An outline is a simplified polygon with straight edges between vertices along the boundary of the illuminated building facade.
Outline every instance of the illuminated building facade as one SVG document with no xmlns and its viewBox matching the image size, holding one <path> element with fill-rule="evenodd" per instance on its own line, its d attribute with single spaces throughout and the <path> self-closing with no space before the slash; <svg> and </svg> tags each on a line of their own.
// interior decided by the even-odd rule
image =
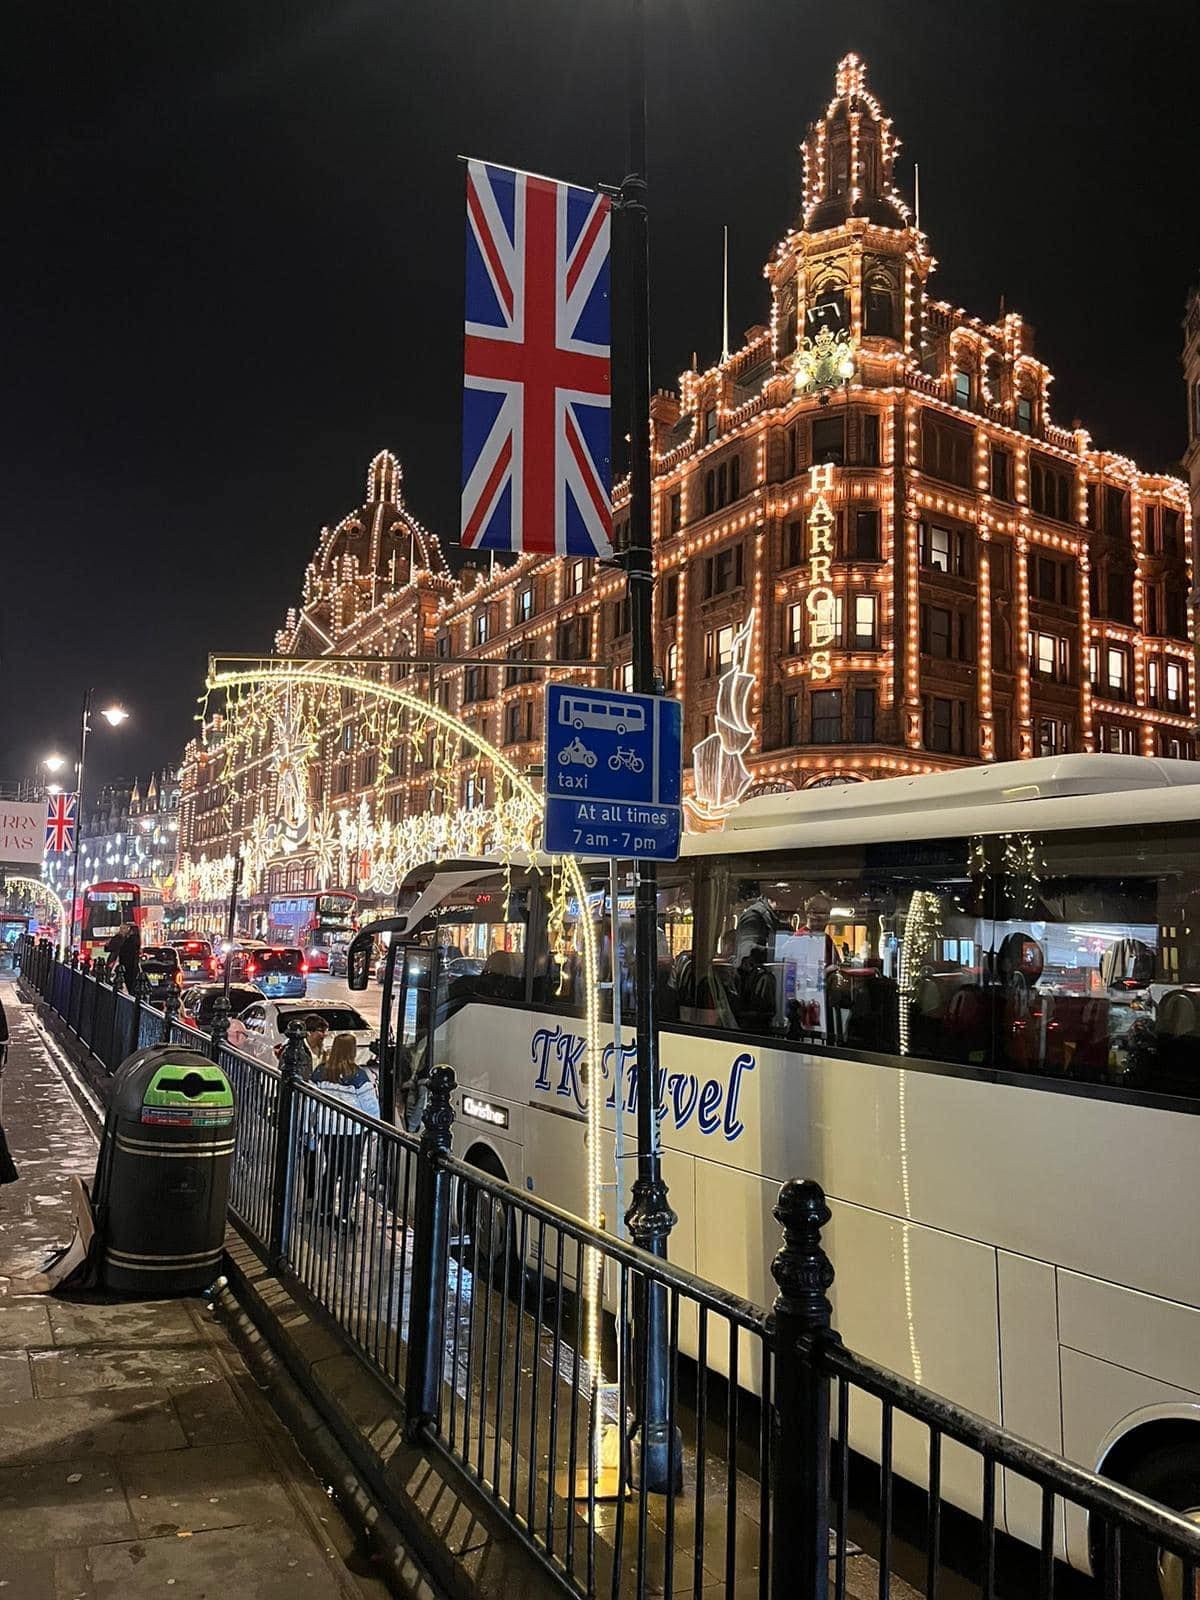
<svg viewBox="0 0 1200 1600">
<path fill-rule="evenodd" d="M 1200 285 L 1189 295 L 1184 321 L 1183 367 L 1188 418 L 1187 446 L 1183 462 L 1188 474 L 1193 529 L 1200 524 Z M 1190 598 L 1194 633 L 1196 633 L 1197 608 L 1200 604 L 1200 593 L 1193 589 Z M 1200 670 L 1200 641 L 1197 645 L 1197 669 Z"/>
<path fill-rule="evenodd" d="M 652 399 L 656 657 L 666 690 L 684 703 L 685 750 L 703 752 L 688 777 L 693 822 L 718 820 L 741 789 L 854 780 L 1076 750 L 1194 757 L 1195 682 L 1189 613 L 1191 518 L 1186 484 L 1094 447 L 1084 427 L 1063 428 L 1051 418 L 1051 376 L 1019 314 L 986 321 L 931 296 L 934 256 L 893 175 L 899 143 L 855 56 L 838 64 L 834 97 L 804 140 L 803 214 L 766 263 L 767 315 L 736 350 Z M 541 763 L 543 672 L 528 662 L 579 662 L 577 681 L 630 687 L 632 642 L 621 567 L 533 556 L 452 575 L 437 543 L 404 509 L 399 466 L 385 451 L 371 464 L 366 505 L 323 535 L 277 645 L 292 654 L 427 655 L 418 682 L 526 771 Z M 347 695 L 342 723 L 303 734 L 265 728 L 256 751 L 225 775 L 218 728 L 184 760 L 180 873 L 193 900 L 220 902 L 234 843 L 252 842 L 260 907 L 270 892 L 335 885 L 319 836 L 339 827 L 353 838 L 338 870 L 366 881 L 372 830 L 431 809 L 489 805 L 487 763 L 439 776 L 435 752 L 380 741 Z M 262 854 L 263 832 L 281 816 L 281 752 L 292 827 L 304 813 L 311 832 L 277 857 Z M 621 487 L 615 497 L 615 543 L 628 538 Z"/>
</svg>

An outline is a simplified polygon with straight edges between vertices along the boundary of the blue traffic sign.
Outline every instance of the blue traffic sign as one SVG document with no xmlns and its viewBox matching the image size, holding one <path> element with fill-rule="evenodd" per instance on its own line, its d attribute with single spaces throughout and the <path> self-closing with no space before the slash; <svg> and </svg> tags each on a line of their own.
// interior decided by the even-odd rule
<svg viewBox="0 0 1200 1600">
<path fill-rule="evenodd" d="M 550 684 L 547 693 L 547 726 L 545 772 L 546 846 L 551 852 L 596 856 L 674 860 L 678 858 L 682 819 L 682 722 L 679 702 L 659 697 Z"/>
</svg>

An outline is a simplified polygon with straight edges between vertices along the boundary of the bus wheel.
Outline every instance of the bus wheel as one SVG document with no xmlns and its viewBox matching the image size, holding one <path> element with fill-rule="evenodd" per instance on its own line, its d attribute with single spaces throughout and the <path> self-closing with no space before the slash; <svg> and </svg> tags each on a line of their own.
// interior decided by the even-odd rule
<svg viewBox="0 0 1200 1600">
<path fill-rule="evenodd" d="M 1149 1452 L 1124 1474 L 1129 1487 L 1167 1506 L 1200 1525 L 1200 1437 L 1164 1443 Z M 1127 1537 L 1122 1540 L 1120 1592 L 1124 1600 L 1200 1600 L 1200 1584 L 1194 1585 L 1190 1593 L 1184 1593 L 1182 1563 L 1176 1555 L 1155 1547 L 1151 1541 Z"/>
<path fill-rule="evenodd" d="M 508 1205 L 497 1199 L 488 1191 L 478 1188 L 464 1177 L 457 1184 L 454 1206 L 454 1217 L 460 1263 L 469 1269 L 477 1266 L 480 1275 L 498 1283 L 503 1283 L 516 1259 L 516 1245 L 513 1231 L 517 1224 Z M 470 1152 L 466 1158 L 468 1164 L 496 1179 L 508 1181 L 501 1162 L 488 1147 L 482 1146 Z"/>
</svg>

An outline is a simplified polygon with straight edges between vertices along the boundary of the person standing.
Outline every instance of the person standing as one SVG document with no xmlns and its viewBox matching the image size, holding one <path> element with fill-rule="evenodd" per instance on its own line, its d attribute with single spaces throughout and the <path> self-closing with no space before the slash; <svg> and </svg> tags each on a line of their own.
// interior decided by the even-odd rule
<svg viewBox="0 0 1200 1600">
<path fill-rule="evenodd" d="M 359 1188 L 364 1129 L 354 1118 L 323 1108 L 318 1114 L 321 1135 L 320 1146 L 324 1169 L 321 1180 L 320 1220 L 330 1222 L 337 1218 L 343 1226 L 353 1226 L 353 1212 Z M 376 1090 L 369 1074 L 358 1065 L 356 1040 L 353 1034 L 344 1031 L 335 1037 L 327 1058 L 315 1073 L 313 1082 L 324 1097 L 335 1102 L 339 1108 L 378 1118 L 380 1111 Z"/>
<path fill-rule="evenodd" d="M 9 1032 L 3 1002 L 0 1000 L 0 1185 L 17 1181 L 19 1176 L 17 1169 L 10 1153 L 4 1133 L 2 1117 L 3 1107 L 3 1075 L 8 1052 Z"/>
</svg>

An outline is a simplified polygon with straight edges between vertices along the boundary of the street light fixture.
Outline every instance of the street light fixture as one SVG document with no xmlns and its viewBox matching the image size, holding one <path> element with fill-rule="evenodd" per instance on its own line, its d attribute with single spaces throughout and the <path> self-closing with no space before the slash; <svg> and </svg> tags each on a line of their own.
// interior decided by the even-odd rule
<svg viewBox="0 0 1200 1600">
<path fill-rule="evenodd" d="M 57 773 L 62 770 L 66 763 L 66 758 L 58 754 L 52 754 L 43 759 L 42 765 L 51 773 Z"/>
<path fill-rule="evenodd" d="M 88 735 L 91 730 L 91 716 L 93 691 L 90 687 L 84 694 L 82 710 L 79 753 L 76 769 L 76 818 L 70 910 L 70 943 L 74 945 L 80 856 L 84 815 L 84 791 L 85 767 Z M 104 709 L 100 715 L 115 729 L 128 719 L 129 713 L 122 707 L 115 704 Z"/>
</svg>

